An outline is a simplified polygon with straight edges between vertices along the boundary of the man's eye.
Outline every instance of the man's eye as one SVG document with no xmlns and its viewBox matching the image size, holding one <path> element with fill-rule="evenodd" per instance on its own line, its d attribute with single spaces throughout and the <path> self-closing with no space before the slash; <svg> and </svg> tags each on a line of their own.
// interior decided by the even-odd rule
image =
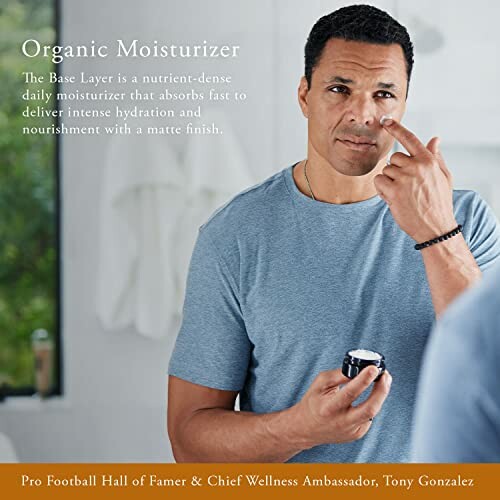
<svg viewBox="0 0 500 500">
<path fill-rule="evenodd" d="M 347 88 L 342 86 L 334 86 L 329 89 L 330 91 L 334 91 L 336 93 L 345 93 L 342 91 L 347 91 Z M 337 91 L 337 89 L 340 89 L 340 91 Z M 340 92 L 341 91 L 343 92 Z"/>
<path fill-rule="evenodd" d="M 386 98 L 393 98 L 394 96 L 390 92 L 384 91 L 380 91 L 376 93 L 379 94 L 384 94 L 383 97 Z"/>
</svg>

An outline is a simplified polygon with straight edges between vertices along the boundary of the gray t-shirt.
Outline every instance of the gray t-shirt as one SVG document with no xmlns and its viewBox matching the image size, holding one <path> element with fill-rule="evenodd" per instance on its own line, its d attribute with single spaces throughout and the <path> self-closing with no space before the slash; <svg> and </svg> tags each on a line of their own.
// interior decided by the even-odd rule
<svg viewBox="0 0 500 500">
<path fill-rule="evenodd" d="M 415 242 L 399 228 L 385 202 L 378 196 L 357 203 L 337 205 L 313 200 L 299 191 L 293 179 L 291 166 L 239 194 L 214 213 L 200 229 L 191 260 L 181 326 L 168 369 L 169 374 L 197 384 L 224 390 L 240 391 L 240 409 L 260 413 L 281 410 L 298 403 L 319 372 L 340 367 L 346 351 L 355 348 L 373 349 L 385 355 L 388 368 L 393 377 L 391 393 L 366 436 L 357 441 L 344 444 L 324 444 L 296 454 L 288 462 L 396 462 L 409 460 L 410 435 L 417 380 L 424 348 L 435 317 L 421 253 L 414 249 Z M 464 226 L 464 235 L 480 267 L 486 270 L 500 255 L 500 232 L 496 219 L 484 201 L 473 191 L 454 191 L 455 219 Z"/>
<path fill-rule="evenodd" d="M 500 462 L 500 265 L 480 283 L 458 298 L 449 308 L 437 324 L 431 336 L 425 356 L 418 391 L 412 459 L 417 462 L 459 462 L 463 463 L 486 462 Z"/>
</svg>

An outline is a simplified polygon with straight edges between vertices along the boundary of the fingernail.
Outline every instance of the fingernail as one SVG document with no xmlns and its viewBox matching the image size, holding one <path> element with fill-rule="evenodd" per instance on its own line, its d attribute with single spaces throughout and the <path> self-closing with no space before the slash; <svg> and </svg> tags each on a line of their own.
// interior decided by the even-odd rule
<svg viewBox="0 0 500 500">
<path fill-rule="evenodd" d="M 392 116 L 390 115 L 383 115 L 380 119 L 380 125 L 385 126 L 390 126 L 393 122 Z"/>
</svg>

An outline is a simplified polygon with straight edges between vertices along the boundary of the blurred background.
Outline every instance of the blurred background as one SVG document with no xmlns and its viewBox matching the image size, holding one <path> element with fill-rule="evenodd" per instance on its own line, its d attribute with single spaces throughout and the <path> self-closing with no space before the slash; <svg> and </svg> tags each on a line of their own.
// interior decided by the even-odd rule
<svg viewBox="0 0 500 500">
<path fill-rule="evenodd" d="M 173 462 L 166 429 L 167 366 L 179 324 L 185 276 L 197 227 L 218 207 L 237 192 L 306 157 L 306 123 L 297 104 L 297 87 L 303 71 L 303 47 L 312 25 L 321 16 L 352 2 L 316 0 L 202 1 L 127 0 L 0 0 L 0 461 L 49 462 Z M 404 124 L 425 141 L 439 134 L 444 157 L 454 175 L 455 188 L 476 189 L 500 216 L 500 99 L 499 30 L 500 4 L 478 0 L 474 4 L 449 0 L 393 1 L 369 2 L 389 12 L 408 28 L 415 47 L 415 60 Z M 203 104 L 201 122 L 217 121 L 225 132 L 220 136 L 155 136 L 21 134 L 22 126 L 50 126 L 54 118 L 23 118 L 23 71 L 43 72 L 142 75 L 206 73 L 232 75 L 232 83 L 224 89 L 245 92 L 246 100 Z M 192 45 L 203 42 L 242 47 L 237 59 L 120 59 L 112 56 L 117 39 Z M 56 68 L 49 58 L 24 58 L 19 47 L 28 37 L 47 44 L 87 44 L 92 40 L 111 47 L 109 58 L 68 58 Z M 62 102 L 61 107 L 104 109 L 111 104 Z M 28 87 L 33 90 L 72 91 L 64 85 L 46 83 Z M 116 84 L 105 87 L 120 92 L 138 85 Z M 167 107 L 196 109 L 195 103 L 177 102 Z M 48 364 L 52 370 L 49 378 L 40 370 Z M 45 107 L 57 106 L 52 99 Z"/>
</svg>

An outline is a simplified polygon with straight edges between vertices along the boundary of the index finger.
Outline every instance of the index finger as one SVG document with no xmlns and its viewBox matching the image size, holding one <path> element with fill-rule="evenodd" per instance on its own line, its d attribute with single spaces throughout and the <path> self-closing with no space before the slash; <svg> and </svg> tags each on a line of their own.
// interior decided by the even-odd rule
<svg viewBox="0 0 500 500">
<path fill-rule="evenodd" d="M 312 386 L 319 392 L 324 392 L 341 385 L 349 380 L 342 372 L 341 367 L 333 370 L 328 370 L 320 372 L 313 381 Z"/>
<path fill-rule="evenodd" d="M 409 130 L 407 129 L 400 123 L 391 118 L 383 121 L 382 125 L 387 132 L 397 139 L 399 143 L 403 145 L 412 156 L 416 156 L 417 154 L 421 154 L 428 151 L 424 144 Z"/>
</svg>

